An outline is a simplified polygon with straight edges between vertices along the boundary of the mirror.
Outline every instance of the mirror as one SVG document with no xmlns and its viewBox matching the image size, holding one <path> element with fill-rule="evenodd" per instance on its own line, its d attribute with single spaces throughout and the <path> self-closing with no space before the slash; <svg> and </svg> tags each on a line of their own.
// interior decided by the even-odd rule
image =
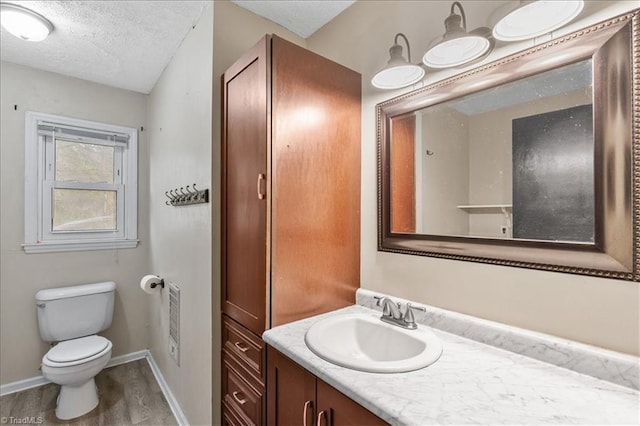
<svg viewBox="0 0 640 426">
<path fill-rule="evenodd" d="M 632 175 L 638 183 L 640 161 L 632 162 L 640 149 L 637 132 L 633 134 L 633 117 L 638 115 L 638 88 L 633 86 L 632 67 L 638 65 L 638 53 L 631 50 L 632 39 L 637 39 L 637 11 L 633 12 L 379 104 L 377 108 L 378 136 L 379 250 L 636 280 L 640 278 L 638 221 L 640 183 L 634 189 Z"/>
<path fill-rule="evenodd" d="M 594 208 L 592 98 L 592 60 L 588 59 L 454 99 L 391 118 L 390 162 L 391 176 L 391 232 L 406 233 L 579 242 L 594 242 Z"/>
</svg>

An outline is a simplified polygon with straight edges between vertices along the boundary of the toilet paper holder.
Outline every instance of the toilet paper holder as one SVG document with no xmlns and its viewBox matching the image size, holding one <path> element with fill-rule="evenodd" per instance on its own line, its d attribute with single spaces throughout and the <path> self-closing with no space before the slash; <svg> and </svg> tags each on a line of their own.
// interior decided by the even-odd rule
<svg viewBox="0 0 640 426">
<path fill-rule="evenodd" d="M 151 288 L 155 288 L 159 286 L 160 287 L 164 289 L 165 286 L 164 279 L 161 279 L 160 282 L 156 283 L 152 283 L 150 286 Z"/>
<path fill-rule="evenodd" d="M 145 275 L 140 281 L 140 287 L 145 293 L 152 294 L 157 292 L 165 288 L 165 283 L 164 279 L 157 275 L 149 274 L 151 275 Z"/>
</svg>

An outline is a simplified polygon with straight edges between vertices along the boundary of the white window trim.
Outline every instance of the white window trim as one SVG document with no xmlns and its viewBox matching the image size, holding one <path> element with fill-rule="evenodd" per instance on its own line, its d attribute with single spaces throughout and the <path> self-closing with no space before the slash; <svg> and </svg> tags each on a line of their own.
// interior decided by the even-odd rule
<svg viewBox="0 0 640 426">
<path fill-rule="evenodd" d="M 25 227 L 25 237 L 23 247 L 26 253 L 65 252 L 73 251 L 135 248 L 138 242 L 137 235 L 137 179 L 138 149 L 137 129 L 41 113 L 26 111 L 25 116 L 25 209 L 24 213 Z M 40 175 L 45 159 L 45 145 L 39 141 L 38 123 L 42 121 L 53 122 L 58 124 L 128 134 L 129 138 L 126 159 L 123 163 L 122 172 L 122 182 L 126 182 L 124 193 L 125 207 L 124 218 L 124 235 L 118 238 L 72 239 L 43 241 L 42 217 L 43 213 L 43 193 L 44 179 Z"/>
</svg>

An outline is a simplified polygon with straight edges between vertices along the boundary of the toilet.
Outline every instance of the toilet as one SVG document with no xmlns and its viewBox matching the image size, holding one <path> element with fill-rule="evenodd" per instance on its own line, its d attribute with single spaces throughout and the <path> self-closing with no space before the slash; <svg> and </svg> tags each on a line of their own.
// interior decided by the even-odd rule
<svg viewBox="0 0 640 426">
<path fill-rule="evenodd" d="M 47 289 L 36 292 L 37 317 L 41 339 L 47 342 L 57 342 L 42 358 L 42 374 L 48 380 L 61 386 L 55 413 L 59 419 L 66 420 L 81 416 L 94 409 L 98 404 L 98 395 L 94 377 L 107 365 L 111 357 L 112 343 L 107 339 L 96 334 L 110 327 L 112 321 L 116 286 L 114 282 L 103 282 L 99 283 Z"/>
</svg>

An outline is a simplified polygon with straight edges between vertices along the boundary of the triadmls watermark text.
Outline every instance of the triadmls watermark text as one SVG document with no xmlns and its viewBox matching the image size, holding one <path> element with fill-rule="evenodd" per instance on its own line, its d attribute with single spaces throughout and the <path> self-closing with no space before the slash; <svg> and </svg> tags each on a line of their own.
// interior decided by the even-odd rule
<svg viewBox="0 0 640 426">
<path fill-rule="evenodd" d="M 44 418 L 41 416 L 34 416 L 16 417 L 10 416 L 4 417 L 0 417 L 0 424 L 5 425 L 38 425 L 44 423 Z"/>
</svg>

